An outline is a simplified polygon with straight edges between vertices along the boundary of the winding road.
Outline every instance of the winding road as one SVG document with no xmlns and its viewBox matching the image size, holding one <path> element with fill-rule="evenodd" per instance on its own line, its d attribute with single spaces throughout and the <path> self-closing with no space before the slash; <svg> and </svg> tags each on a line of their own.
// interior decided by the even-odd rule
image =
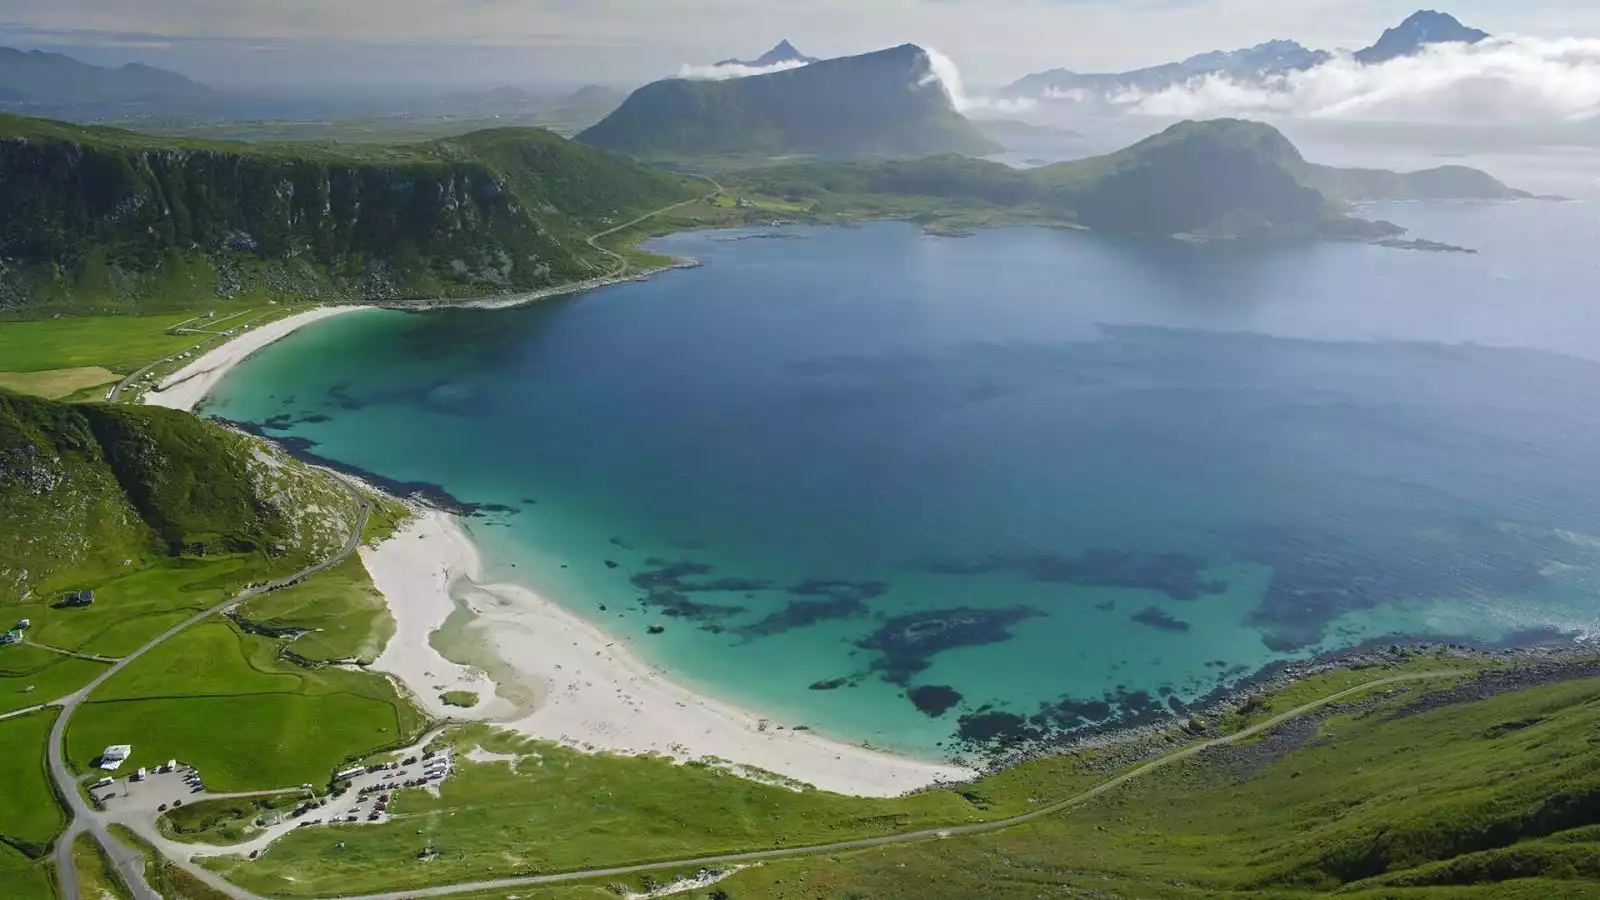
<svg viewBox="0 0 1600 900">
<path fill-rule="evenodd" d="M 706 202 L 721 196 L 725 189 L 711 176 L 690 173 L 690 177 L 701 179 L 711 184 L 715 190 L 710 194 L 681 202 L 645 214 L 628 222 L 595 234 L 586 239 L 586 243 L 594 249 L 616 260 L 616 265 L 612 272 L 605 276 L 603 280 L 612 281 L 625 277 L 630 266 L 625 257 L 600 245 L 599 241 L 612 235 L 640 225 L 644 222 L 663 214 L 698 203 Z"/>
<path fill-rule="evenodd" d="M 87 698 L 101 685 L 137 659 L 180 632 L 228 607 L 293 583 L 339 564 L 358 549 L 370 512 L 370 504 L 350 483 L 336 474 L 328 473 L 358 503 L 357 519 L 345 544 L 337 553 L 288 577 L 243 592 L 222 603 L 198 613 L 162 633 L 117 661 L 82 689 L 49 705 L 62 708 L 50 732 L 48 747 L 48 766 L 58 794 L 67 804 L 70 822 L 56 843 L 55 856 L 60 897 L 70 900 L 79 898 L 79 885 L 72 849 L 78 835 L 87 831 L 105 849 L 119 875 L 137 900 L 161 900 L 144 879 L 144 860 L 141 854 L 125 846 L 111 834 L 101 814 L 91 808 L 66 761 L 64 743 L 67 727 L 72 716 Z"/>
</svg>

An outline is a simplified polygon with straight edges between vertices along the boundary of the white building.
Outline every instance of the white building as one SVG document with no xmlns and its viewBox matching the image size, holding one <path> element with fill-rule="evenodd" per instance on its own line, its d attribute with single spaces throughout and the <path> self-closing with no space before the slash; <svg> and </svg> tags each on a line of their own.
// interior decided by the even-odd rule
<svg viewBox="0 0 1600 900">
<path fill-rule="evenodd" d="M 108 771 L 113 771 L 120 767 L 131 754 L 131 745 L 113 745 L 106 748 L 101 755 L 99 768 Z"/>
</svg>

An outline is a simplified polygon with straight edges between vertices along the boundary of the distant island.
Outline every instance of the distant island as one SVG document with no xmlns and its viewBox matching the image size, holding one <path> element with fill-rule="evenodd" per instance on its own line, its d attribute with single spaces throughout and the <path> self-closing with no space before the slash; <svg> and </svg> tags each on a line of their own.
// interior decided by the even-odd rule
<svg viewBox="0 0 1600 900">
<path fill-rule="evenodd" d="M 1180 123 L 1116 153 L 1020 171 L 998 163 L 948 156 L 902 161 L 823 163 L 770 168 L 740 175 L 740 183 L 769 196 L 810 197 L 818 214 L 860 214 L 864 208 L 907 209 L 907 198 L 928 198 L 916 211 L 943 217 L 934 231 L 953 234 L 974 225 L 1026 222 L 1069 225 L 1131 236 L 1173 238 L 1202 243 L 1275 241 L 1290 239 L 1381 240 L 1397 237 L 1404 229 L 1351 216 L 1351 204 L 1384 200 L 1506 200 L 1532 197 L 1476 170 L 1454 165 L 1410 173 L 1328 167 L 1309 163 L 1286 137 L 1269 125 L 1228 119 Z"/>
<path fill-rule="evenodd" d="M 943 153 L 982 155 L 1001 150 L 955 109 L 952 100 L 934 75 L 926 51 L 911 44 L 863 55 L 822 61 L 789 70 L 719 81 L 670 79 L 649 84 L 634 92 L 615 112 L 577 136 L 578 142 L 648 158 L 706 155 L 745 156 L 802 155 L 840 157 L 868 155 L 907 156 Z"/>
</svg>

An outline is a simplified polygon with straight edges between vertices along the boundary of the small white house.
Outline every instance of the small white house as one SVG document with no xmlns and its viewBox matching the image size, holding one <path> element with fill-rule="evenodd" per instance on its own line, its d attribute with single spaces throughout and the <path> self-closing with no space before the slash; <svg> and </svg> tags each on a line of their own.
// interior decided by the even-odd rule
<svg viewBox="0 0 1600 900">
<path fill-rule="evenodd" d="M 113 745 L 106 748 L 101 755 L 99 768 L 108 771 L 113 771 L 120 767 L 128 758 L 131 754 L 131 745 Z"/>
</svg>

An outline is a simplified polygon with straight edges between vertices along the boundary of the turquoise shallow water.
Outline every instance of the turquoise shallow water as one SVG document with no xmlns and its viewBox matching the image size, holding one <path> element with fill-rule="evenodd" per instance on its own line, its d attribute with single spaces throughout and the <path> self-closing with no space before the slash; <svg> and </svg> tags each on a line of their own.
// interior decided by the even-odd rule
<svg viewBox="0 0 1600 900">
<path fill-rule="evenodd" d="M 1600 319 L 1595 313 L 1597 215 L 1587 204 L 1401 207 L 1378 211 L 1430 238 L 1481 248 L 1475 258 L 1334 245 L 1224 254 L 1038 230 L 996 230 L 965 240 L 926 237 L 907 225 L 783 230 L 783 241 L 730 233 L 673 236 L 661 248 L 705 260 L 707 266 L 529 309 L 495 312 L 367 313 L 319 322 L 245 362 L 216 391 L 205 411 L 256 426 L 313 454 L 398 482 L 432 485 L 479 509 L 468 523 L 499 577 L 519 580 L 620 635 L 684 681 L 787 722 L 924 755 L 1156 713 L 1192 701 L 1265 665 L 1400 634 L 1500 641 L 1595 630 L 1600 534 Z"/>
</svg>

